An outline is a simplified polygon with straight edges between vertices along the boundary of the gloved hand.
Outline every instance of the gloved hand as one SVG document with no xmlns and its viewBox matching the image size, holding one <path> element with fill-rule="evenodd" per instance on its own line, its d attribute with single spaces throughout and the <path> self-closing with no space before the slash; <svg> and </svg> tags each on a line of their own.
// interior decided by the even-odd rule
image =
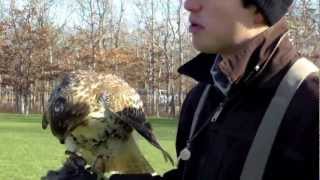
<svg viewBox="0 0 320 180">
<path fill-rule="evenodd" d="M 85 162 L 81 157 L 77 156 L 79 157 L 74 157 L 67 159 L 68 160 L 64 163 L 63 167 L 56 171 L 50 170 L 45 177 L 42 177 L 41 180 L 97 180 L 97 175 L 85 169 Z"/>
<path fill-rule="evenodd" d="M 111 176 L 109 180 L 161 180 L 161 177 L 159 176 L 153 176 L 150 174 L 115 174 Z"/>
<path fill-rule="evenodd" d="M 60 170 L 58 171 L 49 171 L 45 178 L 44 176 L 42 179 L 43 180 L 97 180 L 97 176 L 94 174 L 89 173 L 88 171 L 82 170 L 79 172 L 75 173 L 71 171 L 71 172 L 67 170 Z"/>
<path fill-rule="evenodd" d="M 115 174 L 110 177 L 110 180 L 180 180 L 181 178 L 178 170 L 176 169 L 174 169 L 169 171 L 165 173 L 164 173 L 163 177 L 159 176 L 153 176 L 150 174 Z"/>
</svg>

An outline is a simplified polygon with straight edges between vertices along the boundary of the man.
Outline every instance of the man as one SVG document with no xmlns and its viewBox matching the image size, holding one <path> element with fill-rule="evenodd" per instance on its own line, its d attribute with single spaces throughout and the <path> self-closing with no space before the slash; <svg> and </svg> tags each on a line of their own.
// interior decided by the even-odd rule
<svg viewBox="0 0 320 180">
<path fill-rule="evenodd" d="M 120 175 L 113 176 L 111 180 L 131 179 L 220 180 L 236 180 L 240 179 L 244 164 L 260 123 L 273 97 L 280 82 L 294 62 L 300 58 L 289 41 L 287 26 L 283 17 L 291 5 L 293 0 L 186 0 L 184 6 L 190 13 L 190 30 L 194 47 L 202 53 L 181 67 L 178 71 L 198 81 L 198 85 L 190 91 L 182 107 L 176 142 L 176 149 L 180 158 L 177 169 L 167 172 L 162 177 Z M 306 78 L 296 92 L 285 114 L 270 153 L 263 175 L 263 180 L 291 180 L 296 179 L 305 180 L 318 179 L 318 162 L 319 78 L 315 72 Z M 208 93 L 202 102 L 203 106 L 197 113 L 200 99 L 209 83 Z M 190 132 L 194 119 L 196 111 L 198 123 L 191 134 Z M 218 105 L 224 103 L 217 114 Z"/>
<path fill-rule="evenodd" d="M 113 175 L 110 180 L 147 180 L 151 179 L 180 180 L 239 180 L 243 172 L 244 165 L 260 124 L 270 103 L 273 98 L 280 83 L 294 62 L 300 58 L 289 41 L 286 22 L 283 17 L 292 4 L 292 0 L 186 0 L 184 6 L 190 13 L 190 30 L 194 47 L 202 53 L 179 68 L 179 72 L 197 80 L 198 84 L 188 94 L 183 104 L 180 117 L 176 145 L 177 154 L 179 158 L 178 167 L 166 173 L 162 176 L 140 175 Z M 296 179 L 305 180 L 318 179 L 318 163 L 319 79 L 315 72 L 306 78 L 296 92 L 287 109 L 272 147 L 263 175 L 263 180 L 291 180 Z"/>
</svg>

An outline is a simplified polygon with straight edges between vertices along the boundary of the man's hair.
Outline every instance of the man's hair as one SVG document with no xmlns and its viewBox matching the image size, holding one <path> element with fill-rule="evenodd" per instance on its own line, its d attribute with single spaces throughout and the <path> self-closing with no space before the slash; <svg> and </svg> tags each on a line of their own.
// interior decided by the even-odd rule
<svg viewBox="0 0 320 180">
<path fill-rule="evenodd" d="M 247 7 L 255 6 L 257 9 L 257 13 L 261 13 L 264 18 L 266 25 L 267 23 L 266 18 L 264 14 L 263 13 L 262 9 L 256 5 L 255 1 L 253 0 L 241 0 L 244 8 L 249 8 Z"/>
<path fill-rule="evenodd" d="M 255 2 L 254 4 L 252 0 L 242 0 L 242 3 L 245 8 L 246 8 L 252 5 L 255 5 Z"/>
<path fill-rule="evenodd" d="M 261 8 L 257 6 L 255 0 L 241 0 L 244 8 L 247 8 L 251 6 L 255 6 L 259 12 L 262 12 Z"/>
</svg>

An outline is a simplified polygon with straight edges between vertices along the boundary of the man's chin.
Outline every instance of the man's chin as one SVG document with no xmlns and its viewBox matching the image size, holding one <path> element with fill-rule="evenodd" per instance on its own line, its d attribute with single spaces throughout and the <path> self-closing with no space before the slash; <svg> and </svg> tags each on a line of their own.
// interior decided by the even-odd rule
<svg viewBox="0 0 320 180">
<path fill-rule="evenodd" d="M 209 46 L 207 46 L 199 44 L 193 43 L 193 47 L 198 51 L 202 53 L 213 54 L 215 54 L 217 52 L 216 49 Z"/>
<path fill-rule="evenodd" d="M 208 39 L 202 39 L 194 37 L 193 36 L 192 41 L 193 47 L 197 50 L 203 53 L 205 53 L 212 54 L 217 52 L 217 48 L 215 47 L 216 46 L 205 41 L 208 41 Z"/>
</svg>

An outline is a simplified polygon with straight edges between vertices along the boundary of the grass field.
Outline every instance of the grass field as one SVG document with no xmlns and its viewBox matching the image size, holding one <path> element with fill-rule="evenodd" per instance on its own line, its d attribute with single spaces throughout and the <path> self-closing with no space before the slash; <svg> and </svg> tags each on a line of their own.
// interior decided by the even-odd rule
<svg viewBox="0 0 320 180">
<path fill-rule="evenodd" d="M 14 114 L 0 114 L 0 180 L 38 180 L 42 176 L 50 169 L 55 169 L 59 168 L 65 159 L 64 150 L 64 146 L 58 143 L 58 142 L 51 134 L 49 130 L 42 130 L 41 125 L 41 119 L 40 115 L 25 116 Z M 171 119 L 158 119 L 150 118 L 151 121 L 156 134 L 164 148 L 175 158 L 175 154 L 174 141 L 176 133 L 176 121 Z M 160 174 L 173 167 L 169 163 L 165 163 L 160 152 L 138 136 L 140 147 L 152 165 L 157 171 Z"/>
</svg>

